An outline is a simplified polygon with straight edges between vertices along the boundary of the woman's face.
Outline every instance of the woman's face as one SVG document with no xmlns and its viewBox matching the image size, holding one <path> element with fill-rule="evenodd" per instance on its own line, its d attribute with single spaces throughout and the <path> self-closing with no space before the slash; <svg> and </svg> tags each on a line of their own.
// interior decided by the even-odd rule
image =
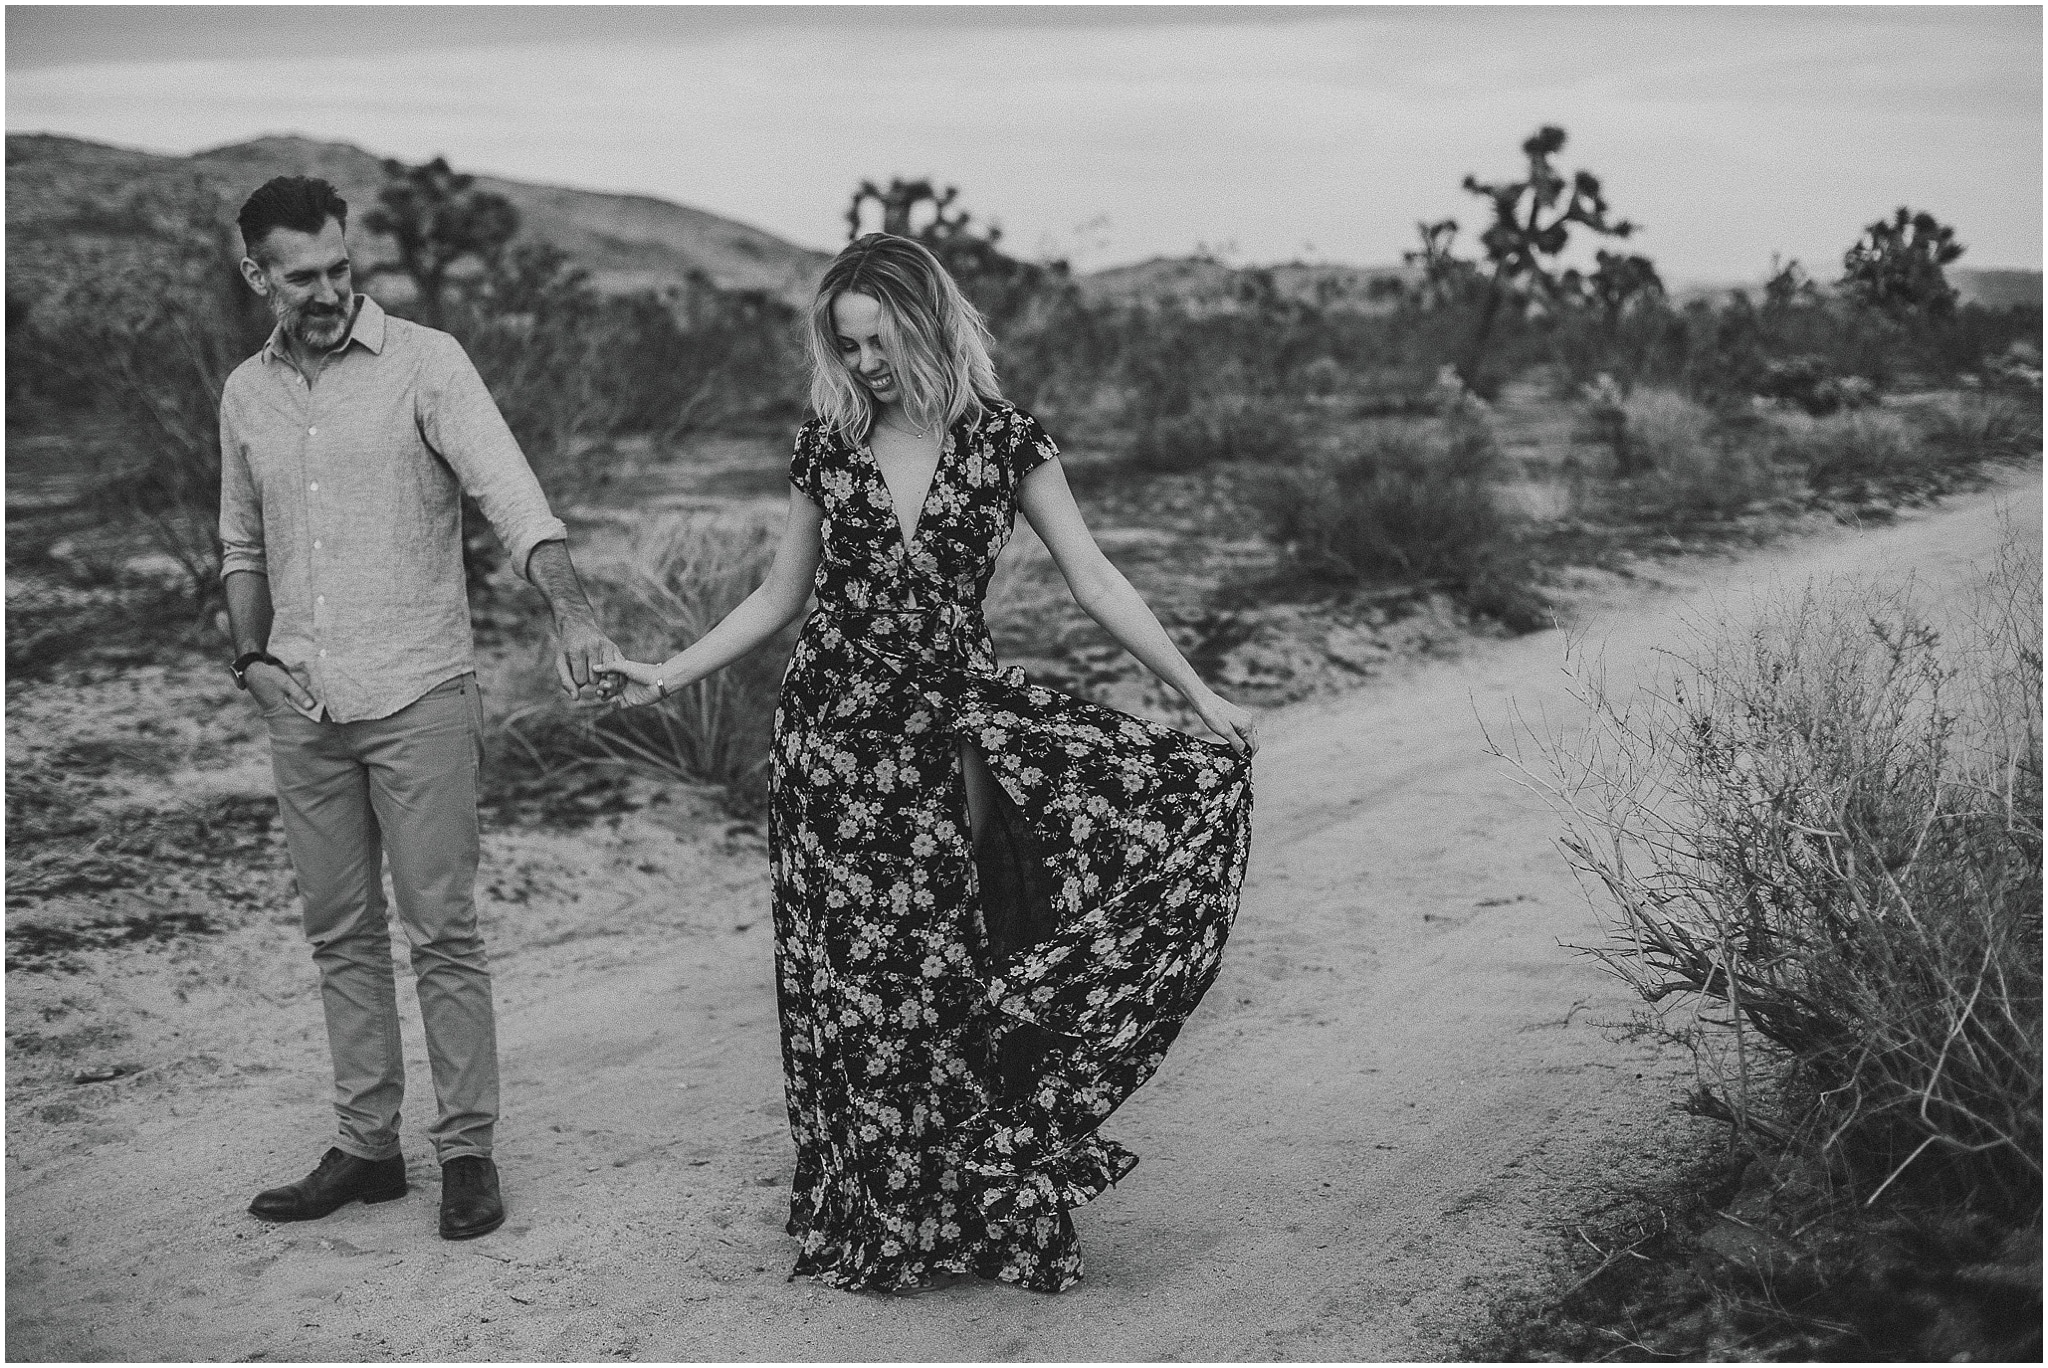
<svg viewBox="0 0 2048 1368">
<path fill-rule="evenodd" d="M 882 306 L 874 297 L 859 292 L 843 292 L 834 299 L 830 310 L 835 334 L 835 344 L 842 362 L 878 403 L 886 405 L 898 402 L 902 396 L 900 385 L 880 336 Z"/>
</svg>

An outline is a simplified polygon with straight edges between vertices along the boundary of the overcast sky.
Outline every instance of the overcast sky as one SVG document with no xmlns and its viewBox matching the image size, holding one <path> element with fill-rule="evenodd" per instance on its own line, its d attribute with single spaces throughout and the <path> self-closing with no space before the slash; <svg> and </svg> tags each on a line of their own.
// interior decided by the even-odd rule
<svg viewBox="0 0 2048 1368">
<path fill-rule="evenodd" d="M 1673 284 L 1759 277 L 1778 251 L 1830 277 L 1860 227 L 1902 203 L 1936 212 L 1970 247 L 1962 265 L 2039 267 L 2042 241 L 2042 20 L 2039 8 L 1056 7 L 72 7 L 6 7 L 7 125 L 177 154 L 284 131 L 526 180 L 661 195 L 827 250 L 844 240 L 844 206 L 859 179 L 926 175 L 961 186 L 961 204 L 1003 225 L 1011 248 L 1092 268 L 1207 248 L 1237 261 L 1397 262 L 1421 218 L 1457 217 L 1475 236 L 1485 206 L 1458 188 L 1464 174 L 1506 179 L 1519 169 L 1518 143 L 1543 122 L 1569 131 L 1562 167 L 1600 174 L 1616 211 L 1644 225 L 1634 240 Z"/>
</svg>

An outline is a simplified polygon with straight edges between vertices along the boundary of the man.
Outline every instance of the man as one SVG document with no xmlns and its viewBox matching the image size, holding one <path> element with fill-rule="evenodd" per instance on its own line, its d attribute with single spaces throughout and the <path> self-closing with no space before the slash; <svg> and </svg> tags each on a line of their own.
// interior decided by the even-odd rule
<svg viewBox="0 0 2048 1368">
<path fill-rule="evenodd" d="M 452 336 L 393 317 L 352 288 L 344 200 L 323 180 L 280 176 L 254 192 L 238 215 L 246 254 L 239 269 L 278 321 L 268 343 L 226 381 L 221 408 L 223 570 L 237 657 L 231 670 L 260 707 L 270 733 L 280 811 L 317 967 L 334 1069 L 339 1136 L 308 1178 L 258 1194 L 249 1211 L 269 1220 L 314 1220 L 350 1201 L 384 1202 L 408 1190 L 398 1131 L 404 1076 L 381 866 L 388 856 L 397 907 L 408 938 L 439 1110 L 430 1132 L 442 1169 L 439 1234 L 452 1240 L 486 1234 L 505 1219 L 491 1148 L 499 1091 L 491 988 L 472 895 L 479 854 L 477 788 L 483 737 L 462 560 L 460 494 L 472 494 L 522 574 L 548 600 L 559 641 L 555 664 L 565 692 L 578 693 L 617 652 L 598 627 L 568 557 L 565 533 L 471 362 Z"/>
</svg>

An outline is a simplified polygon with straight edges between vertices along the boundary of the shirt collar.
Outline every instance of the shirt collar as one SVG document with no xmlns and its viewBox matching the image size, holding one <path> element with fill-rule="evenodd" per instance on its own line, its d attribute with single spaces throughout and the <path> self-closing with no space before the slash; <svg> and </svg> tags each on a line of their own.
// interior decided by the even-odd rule
<svg viewBox="0 0 2048 1368">
<path fill-rule="evenodd" d="M 348 338 L 334 350 L 335 354 L 345 352 L 350 345 L 359 343 L 375 354 L 381 354 L 386 334 L 387 315 L 375 299 L 365 294 L 356 294 L 353 320 Z M 281 325 L 274 327 L 264 346 L 262 354 L 266 360 L 287 361 L 283 332 Z"/>
</svg>

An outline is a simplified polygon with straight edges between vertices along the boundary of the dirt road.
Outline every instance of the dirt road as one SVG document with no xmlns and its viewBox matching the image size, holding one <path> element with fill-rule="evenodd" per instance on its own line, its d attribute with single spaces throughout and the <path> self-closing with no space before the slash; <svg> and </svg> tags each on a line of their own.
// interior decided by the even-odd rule
<svg viewBox="0 0 2048 1368">
<path fill-rule="evenodd" d="M 253 1189 L 301 1174 L 325 1143 L 325 1054 L 309 967 L 288 911 L 169 954 L 105 961 L 96 980 L 11 973 L 10 1023 L 44 1014 L 72 1032 L 70 1056 L 24 1056 L 9 1078 L 6 1349 L 12 1359 L 1176 1359 L 1445 1357 L 1506 1293 L 1535 1285 L 1558 1257 L 1557 1224 L 1658 1169 L 1693 1123 L 1671 1112 L 1678 1064 L 1601 1027 L 1629 1010 L 1613 983 L 1558 945 L 1592 938 L 1591 914 L 1551 846 L 1556 823 L 1481 744 L 1512 703 L 1570 726 L 1561 632 L 1473 646 L 1459 661 L 1419 666 L 1350 697 L 1274 715 L 1260 761 L 1253 870 L 1223 975 L 1156 1080 L 1109 1124 L 1144 1160 L 1125 1184 L 1079 1214 L 1088 1279 L 1057 1299 L 974 1282 L 910 1298 L 853 1296 L 783 1279 L 793 1252 L 782 1230 L 789 1164 L 772 1000 L 764 859 L 757 845 L 723 843 L 683 812 L 581 837 L 493 834 L 485 869 L 507 1091 L 498 1152 L 513 1216 L 493 1237 L 452 1245 L 433 1235 L 437 1177 L 421 1134 L 425 1096 L 407 1118 L 413 1195 L 305 1225 L 268 1226 L 242 1213 Z M 1746 559 L 1672 565 L 1583 607 L 1579 626 L 1617 674 L 1675 637 L 1678 624 L 1771 580 L 1796 587 L 1811 575 L 1916 576 L 1934 593 L 1952 592 L 1989 554 L 2002 502 L 2039 541 L 2038 469 L 1884 528 L 1825 532 Z M 115 1083 L 71 1085 L 71 1070 L 104 1057 L 149 1065 Z M 423 1051 L 408 1026 L 415 1089 L 427 1087 Z"/>
</svg>

